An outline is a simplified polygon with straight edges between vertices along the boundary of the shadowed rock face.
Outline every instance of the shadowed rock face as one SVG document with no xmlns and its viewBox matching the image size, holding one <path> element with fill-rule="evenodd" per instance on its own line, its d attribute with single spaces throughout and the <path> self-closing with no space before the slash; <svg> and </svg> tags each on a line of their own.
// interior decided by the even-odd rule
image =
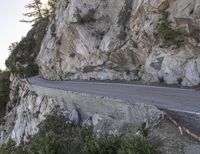
<svg viewBox="0 0 200 154">
<path fill-rule="evenodd" d="M 60 0 L 56 9 L 55 14 L 52 18 L 46 35 L 44 39 L 38 59 L 41 74 L 46 78 L 54 80 L 79 79 L 98 79 L 103 80 L 108 79 L 131 80 L 142 79 L 147 82 L 159 82 L 161 78 L 166 83 L 171 84 L 178 83 L 187 86 L 199 85 L 200 81 L 200 46 L 199 41 L 200 35 L 199 31 L 200 23 L 200 2 L 195 0 L 181 0 L 177 1 L 159 0 L 80 0 L 69 0 L 69 3 L 65 0 Z M 162 46 L 162 40 L 155 38 L 155 28 L 158 23 L 164 9 L 170 13 L 168 20 L 172 22 L 172 29 L 179 31 L 183 35 L 184 43 L 179 49 L 172 46 Z"/>
</svg>

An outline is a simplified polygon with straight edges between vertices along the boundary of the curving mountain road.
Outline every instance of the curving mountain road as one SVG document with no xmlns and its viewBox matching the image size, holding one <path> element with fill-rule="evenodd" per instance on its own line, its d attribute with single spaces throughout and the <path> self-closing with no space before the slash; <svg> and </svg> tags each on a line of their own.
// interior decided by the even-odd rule
<svg viewBox="0 0 200 154">
<path fill-rule="evenodd" d="M 179 116 L 184 118 L 180 120 L 183 124 L 187 126 L 187 129 L 189 129 L 196 134 L 200 136 L 200 91 L 196 91 L 192 89 L 169 88 L 167 87 L 159 87 L 143 85 L 126 84 L 120 83 L 108 83 L 98 82 L 76 81 L 51 81 L 43 79 L 37 76 L 26 79 L 30 84 L 45 87 L 65 90 L 66 91 L 71 91 L 90 94 L 98 96 L 104 96 L 108 97 L 121 99 L 127 101 L 131 103 L 131 101 L 135 100 L 143 102 L 154 105 L 161 109 L 168 111 L 173 116 L 175 112 L 177 117 Z"/>
</svg>

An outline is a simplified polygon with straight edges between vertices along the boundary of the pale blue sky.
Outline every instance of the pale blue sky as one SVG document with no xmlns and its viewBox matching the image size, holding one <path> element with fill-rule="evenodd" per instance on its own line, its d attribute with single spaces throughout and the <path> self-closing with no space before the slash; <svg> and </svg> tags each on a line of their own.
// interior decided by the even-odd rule
<svg viewBox="0 0 200 154">
<path fill-rule="evenodd" d="M 5 0 L 5 1 L 1 3 L 0 8 L 0 69 L 5 69 L 5 64 L 4 66 L 5 60 L 9 55 L 8 46 L 13 42 L 20 41 L 23 35 L 24 37 L 28 31 L 31 27 L 30 24 L 24 23 L 20 23 L 19 20 L 23 18 L 23 15 L 22 14 L 26 12 L 26 9 L 24 7 L 26 4 L 30 2 L 30 0 Z M 42 0 L 45 1 L 47 0 Z"/>
</svg>

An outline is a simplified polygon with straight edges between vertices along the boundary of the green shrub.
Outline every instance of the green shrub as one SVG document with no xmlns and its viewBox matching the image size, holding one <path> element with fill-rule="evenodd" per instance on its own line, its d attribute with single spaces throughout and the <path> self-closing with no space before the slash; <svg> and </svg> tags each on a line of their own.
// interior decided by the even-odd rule
<svg viewBox="0 0 200 154">
<path fill-rule="evenodd" d="M 171 21 L 169 21 L 169 17 L 170 13 L 165 10 L 161 11 L 162 13 L 162 17 L 157 24 L 154 30 L 155 31 L 154 34 L 155 38 L 160 39 L 161 39 L 163 44 L 162 45 L 162 46 L 167 47 L 174 46 L 176 48 L 180 48 L 184 43 L 184 37 L 182 33 L 178 31 L 173 29 L 171 25 Z"/>
<path fill-rule="evenodd" d="M 82 24 L 93 22 L 95 22 L 96 21 L 95 16 L 95 9 L 92 9 L 88 10 L 88 11 L 85 15 L 81 16 L 80 13 L 81 15 L 81 10 L 77 8 L 77 14 L 76 15 L 77 23 Z"/>
<path fill-rule="evenodd" d="M 86 154 L 157 154 L 158 152 L 154 146 L 146 139 L 142 137 L 136 137 L 124 138 L 116 136 L 110 135 L 112 136 L 105 136 L 98 139 L 94 138 L 93 138 L 89 140 L 88 141 L 85 148 Z"/>
<path fill-rule="evenodd" d="M 46 120 L 42 122 L 39 126 L 39 131 L 34 137 L 30 138 L 29 142 L 23 145 L 23 144 L 16 148 L 14 142 L 11 141 L 7 144 L 3 145 L 0 149 L 0 153 L 5 154 L 157 154 L 156 148 L 150 143 L 149 143 L 147 139 L 140 137 L 132 137 L 126 138 L 110 135 L 112 136 L 106 135 L 98 139 L 93 136 L 91 127 L 83 127 L 77 126 L 71 123 L 67 123 L 68 120 L 63 116 L 59 115 L 52 116 L 48 116 Z"/>
<path fill-rule="evenodd" d="M 124 140 L 123 144 L 122 142 L 122 147 L 119 151 L 118 154 L 158 154 L 159 152 L 154 145 L 151 144 L 146 138 L 142 137 L 132 137 L 130 138 L 126 140 Z"/>
<path fill-rule="evenodd" d="M 22 77 L 27 77 L 35 75 L 39 74 L 38 73 L 38 67 L 35 61 L 40 49 L 41 43 L 46 32 L 46 28 L 48 24 L 49 20 L 48 19 L 44 19 L 35 24 L 34 24 L 31 30 L 27 33 L 26 37 L 23 37 L 19 43 L 14 43 L 14 45 L 12 44 L 10 48 L 9 48 L 11 52 L 9 57 L 6 61 L 6 65 L 7 67 L 11 72 L 11 73 L 19 75 Z"/>
<path fill-rule="evenodd" d="M 10 85 L 10 79 L 9 81 L 10 73 L 9 71 L 2 71 L 4 72 L 0 72 L 0 118 L 2 119 L 1 122 L 3 121 L 3 117 L 6 110 L 6 106 L 8 101 L 9 101 Z"/>
<path fill-rule="evenodd" d="M 117 154 L 117 153 L 121 147 L 122 141 L 120 137 L 114 136 L 106 136 L 102 137 L 98 139 L 94 138 L 94 137 L 89 139 L 86 144 L 85 149 L 86 153 L 89 154 Z"/>
<path fill-rule="evenodd" d="M 7 144 L 3 144 L 0 149 L 0 154 L 28 154 L 26 153 L 25 153 L 22 147 L 16 147 L 16 145 L 14 141 L 10 140 L 9 140 Z"/>
<path fill-rule="evenodd" d="M 71 123 L 67 123 L 66 121 L 69 121 L 63 116 L 59 115 L 53 116 L 48 116 L 46 120 L 39 125 L 39 130 L 38 134 L 34 136 L 26 146 L 26 151 L 28 151 L 28 154 L 34 153 L 45 154 L 82 154 L 84 153 L 83 148 L 84 150 L 85 139 L 90 136 L 92 135 L 91 129 L 77 126 Z"/>
<path fill-rule="evenodd" d="M 62 136 L 64 135 L 53 133 L 55 132 L 46 132 L 46 133 L 38 135 L 35 137 L 34 138 L 29 145 L 27 145 L 25 149 L 26 149 L 27 153 L 32 153 L 45 154 L 67 154 L 71 151 L 70 146 L 68 146 L 70 142 L 70 139 L 65 137 Z"/>
</svg>

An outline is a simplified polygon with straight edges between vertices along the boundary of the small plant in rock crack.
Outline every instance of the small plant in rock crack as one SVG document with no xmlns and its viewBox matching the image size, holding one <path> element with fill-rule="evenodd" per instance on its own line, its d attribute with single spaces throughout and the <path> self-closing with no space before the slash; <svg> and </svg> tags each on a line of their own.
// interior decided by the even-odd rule
<svg viewBox="0 0 200 154">
<path fill-rule="evenodd" d="M 169 17 L 170 13 L 165 10 L 163 10 L 162 12 L 161 10 L 162 16 L 159 20 L 155 27 L 154 31 L 154 35 L 156 39 L 162 40 L 162 46 L 164 47 L 168 47 L 172 46 L 176 48 L 180 48 L 184 43 L 184 37 L 182 33 L 178 31 L 173 29 L 171 24 L 173 23 L 170 20 L 169 22 Z"/>
<path fill-rule="evenodd" d="M 77 13 L 75 17 L 76 17 L 77 21 L 77 23 L 82 24 L 86 24 L 91 22 L 95 22 L 96 20 L 94 16 L 95 16 L 95 9 L 92 9 L 88 10 L 88 12 L 84 15 L 81 16 L 81 11 L 78 7 L 77 9 Z"/>
</svg>

